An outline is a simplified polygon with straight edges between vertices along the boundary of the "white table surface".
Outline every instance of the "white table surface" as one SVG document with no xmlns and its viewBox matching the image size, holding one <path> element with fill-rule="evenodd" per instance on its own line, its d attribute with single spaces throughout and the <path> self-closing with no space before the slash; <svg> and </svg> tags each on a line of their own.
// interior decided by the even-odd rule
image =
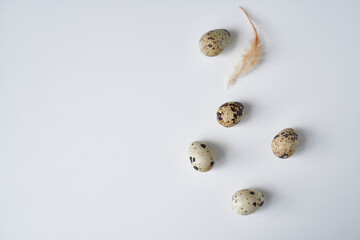
<svg viewBox="0 0 360 240">
<path fill-rule="evenodd" d="M 0 5 L 0 240 L 28 240 L 203 239 L 360 239 L 360 173 L 360 127 L 360 47 L 360 1 L 339 1 L 250 0 L 240 1 L 131 1 L 99 0 L 81 1 L 1 0 Z M 224 87 L 226 79 L 252 32 L 250 26 L 238 5 L 243 6 L 259 27 L 265 43 L 266 53 L 263 63 L 228 90 Z M 230 199 L 233 193 L 241 188 L 253 188 L 262 191 L 267 199 L 260 211 L 248 216 L 237 215 L 231 210 Z M 210 59 L 198 51 L 198 40 L 203 33 L 216 28 L 226 28 L 233 34 L 232 44 L 220 55 Z M 201 140 L 213 147 L 218 159 L 214 169 L 206 173 L 195 172 L 188 159 L 188 145 L 195 140 Z M 277 132 L 286 127 L 297 129 L 301 144 L 295 155 L 287 160 L 278 159 L 271 153 L 270 143 Z M 216 110 L 222 103 L 233 100 L 240 101 L 246 106 L 246 116 L 237 127 L 225 129 L 216 122 Z"/>
</svg>

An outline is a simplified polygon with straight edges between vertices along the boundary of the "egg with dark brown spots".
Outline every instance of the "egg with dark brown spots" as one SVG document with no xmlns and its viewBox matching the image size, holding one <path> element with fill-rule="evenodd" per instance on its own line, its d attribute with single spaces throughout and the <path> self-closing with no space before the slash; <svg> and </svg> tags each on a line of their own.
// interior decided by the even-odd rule
<svg viewBox="0 0 360 240">
<path fill-rule="evenodd" d="M 199 42 L 199 46 L 202 53 L 207 56 L 211 57 L 219 55 L 223 50 L 227 47 L 231 40 L 231 36 L 230 32 L 225 29 L 216 29 L 205 33 L 201 38 Z"/>
<path fill-rule="evenodd" d="M 271 145 L 273 153 L 278 157 L 284 159 L 291 157 L 295 152 L 297 148 L 299 143 L 298 136 L 294 129 L 290 128 L 286 128 L 279 132 L 274 138 Z"/>
<path fill-rule="evenodd" d="M 217 111 L 217 120 L 222 126 L 227 127 L 232 127 L 238 124 L 243 117 L 245 112 L 245 109 L 243 105 L 239 102 L 227 102 L 220 106 Z"/>
<path fill-rule="evenodd" d="M 241 215 L 248 215 L 253 213 L 263 206 L 265 199 L 264 195 L 260 192 L 252 189 L 243 189 L 234 193 L 231 200 L 232 209 L 237 213 Z"/>
<path fill-rule="evenodd" d="M 196 141 L 192 142 L 189 148 L 189 159 L 192 166 L 196 171 L 202 172 L 206 172 L 210 170 L 214 167 L 216 161 L 216 157 L 214 152 L 211 147 L 207 144 L 199 141 Z"/>
</svg>

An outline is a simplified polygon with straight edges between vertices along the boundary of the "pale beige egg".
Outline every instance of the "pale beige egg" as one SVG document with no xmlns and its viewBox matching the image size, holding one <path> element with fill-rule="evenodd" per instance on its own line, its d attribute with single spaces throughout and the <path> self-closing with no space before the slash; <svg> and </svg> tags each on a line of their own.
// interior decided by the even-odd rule
<svg viewBox="0 0 360 240">
<path fill-rule="evenodd" d="M 291 157 L 295 152 L 297 148 L 299 143 L 298 136 L 294 129 L 290 128 L 286 128 L 279 132 L 274 138 L 271 145 L 273 153 L 278 157 L 281 158 L 285 159 Z"/>
<path fill-rule="evenodd" d="M 225 29 L 216 29 L 205 33 L 201 38 L 199 42 L 199 47 L 202 53 L 207 56 L 211 57 L 219 55 L 223 50 L 227 47 L 231 40 L 231 36 L 230 32 Z"/>
<path fill-rule="evenodd" d="M 242 189 L 233 194 L 231 201 L 232 207 L 233 210 L 237 213 L 241 215 L 248 215 L 253 213 L 263 206 L 265 199 L 264 195 L 258 191 L 251 189 Z"/>
<path fill-rule="evenodd" d="M 196 141 L 192 142 L 189 148 L 189 158 L 192 165 L 194 169 L 200 172 L 206 172 L 213 168 L 214 165 L 216 161 L 216 157 L 214 152 L 210 146 L 209 145 L 199 141 Z"/>
</svg>

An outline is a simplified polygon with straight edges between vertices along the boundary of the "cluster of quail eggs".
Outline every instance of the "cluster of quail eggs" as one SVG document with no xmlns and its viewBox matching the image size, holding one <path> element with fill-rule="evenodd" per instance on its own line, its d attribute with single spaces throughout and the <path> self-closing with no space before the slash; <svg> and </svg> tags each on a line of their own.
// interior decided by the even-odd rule
<svg viewBox="0 0 360 240">
<path fill-rule="evenodd" d="M 248 215 L 253 213 L 263 206 L 265 199 L 264 195 L 259 191 L 252 189 L 241 189 L 233 194 L 231 201 L 232 210 L 241 215 Z M 192 166 L 196 171 L 202 172 L 206 172 L 210 170 L 215 166 L 216 160 L 216 155 L 212 148 L 206 143 L 198 141 L 191 142 L 189 149 L 189 159 Z M 200 51 L 205 55 L 211 57 L 219 55 L 227 47 L 231 39 L 231 33 L 225 29 L 216 29 L 205 33 L 201 38 L 199 42 Z M 271 145 L 272 150 L 275 156 L 284 159 L 291 157 L 295 152 L 299 144 L 298 136 L 294 129 L 290 128 L 287 128 L 280 131 L 273 139 Z M 245 108 L 242 103 L 233 101 L 235 102 L 226 102 L 219 107 L 216 113 L 216 118 L 219 124 L 227 128 L 236 126 L 243 119 L 245 112 Z"/>
</svg>

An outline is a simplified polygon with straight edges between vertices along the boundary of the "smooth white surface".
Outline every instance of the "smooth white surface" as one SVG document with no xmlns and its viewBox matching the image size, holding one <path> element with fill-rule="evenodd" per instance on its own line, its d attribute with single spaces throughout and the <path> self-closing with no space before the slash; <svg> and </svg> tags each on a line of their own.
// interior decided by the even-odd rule
<svg viewBox="0 0 360 240">
<path fill-rule="evenodd" d="M 19 1 L 1 0 L 0 5 L 0 240 L 134 239 L 359 239 L 360 190 L 359 157 L 360 113 L 359 81 L 360 1 L 189 1 Z M 225 79 L 252 31 L 238 5 L 242 5 L 260 28 L 265 40 L 266 55 L 263 63 L 229 90 L 225 89 Z M 238 216 L 231 210 L 230 199 L 233 193 L 242 188 L 254 188 L 263 192 L 267 200 L 262 209 L 250 216 Z M 215 58 L 207 58 L 198 51 L 198 40 L 203 33 L 214 28 L 227 28 L 234 36 L 228 49 Z M 187 157 L 188 145 L 195 140 L 207 141 L 216 151 L 218 164 L 208 174 L 194 171 Z M 278 159 L 271 153 L 270 142 L 277 132 L 286 127 L 293 127 L 299 132 L 301 144 L 295 155 L 287 160 Z M 217 107 L 229 100 L 238 100 L 246 105 L 246 116 L 237 127 L 226 129 L 218 124 L 215 118 Z"/>
</svg>

